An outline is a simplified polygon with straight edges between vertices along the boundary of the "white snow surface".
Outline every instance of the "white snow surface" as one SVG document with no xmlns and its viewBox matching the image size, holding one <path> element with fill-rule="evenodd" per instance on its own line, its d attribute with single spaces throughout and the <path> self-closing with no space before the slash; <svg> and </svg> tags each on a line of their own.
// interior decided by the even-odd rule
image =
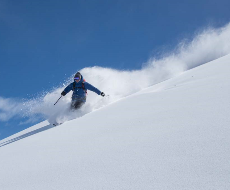
<svg viewBox="0 0 230 190">
<path fill-rule="evenodd" d="M 75 119 L 56 127 L 50 126 L 46 121 L 0 141 L 0 190 L 75 190 L 128 189 L 133 190 L 137 189 L 150 190 L 154 189 L 161 190 L 213 189 L 224 190 L 230 189 L 230 101 L 229 97 L 230 91 L 230 54 L 216 60 L 190 70 L 170 79 L 155 85 Z"/>
</svg>

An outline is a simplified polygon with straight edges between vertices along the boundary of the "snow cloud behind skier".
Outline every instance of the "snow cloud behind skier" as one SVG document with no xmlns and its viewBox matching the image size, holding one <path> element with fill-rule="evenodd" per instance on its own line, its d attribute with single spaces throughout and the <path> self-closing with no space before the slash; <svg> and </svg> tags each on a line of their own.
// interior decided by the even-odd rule
<svg viewBox="0 0 230 190">
<path fill-rule="evenodd" d="M 174 51 L 164 54 L 159 58 L 151 58 L 141 70 L 127 71 L 121 71 L 109 68 L 95 67 L 90 67 L 80 70 L 81 74 L 87 79 L 87 82 L 92 84 L 106 92 L 110 97 L 102 98 L 95 93 L 88 92 L 87 101 L 82 108 L 82 114 L 88 113 L 103 106 L 113 102 L 147 87 L 177 75 L 186 70 L 197 66 L 230 53 L 230 42 L 229 38 L 230 34 L 230 24 L 223 27 L 214 29 L 208 29 L 200 33 L 191 40 L 193 41 L 187 42 L 181 41 Z M 38 96 L 34 98 L 21 101 L 9 98 L 0 97 L 0 121 L 7 121 L 14 117 L 24 117 L 28 119 L 24 122 L 34 121 L 34 119 L 48 119 L 52 114 L 69 108 L 72 100 L 71 93 L 68 94 L 60 100 L 56 106 L 53 106 L 54 102 L 59 98 L 61 93 L 68 84 L 73 82 L 74 74 L 66 80 L 64 85 L 44 93 L 42 93 Z"/>
</svg>

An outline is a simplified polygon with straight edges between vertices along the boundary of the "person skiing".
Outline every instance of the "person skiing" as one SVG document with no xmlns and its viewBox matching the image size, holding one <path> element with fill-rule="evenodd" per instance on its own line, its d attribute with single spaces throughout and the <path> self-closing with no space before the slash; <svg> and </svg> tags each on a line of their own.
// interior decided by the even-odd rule
<svg viewBox="0 0 230 190">
<path fill-rule="evenodd" d="M 77 72 L 74 77 L 74 82 L 73 82 L 67 86 L 61 94 L 63 96 L 64 96 L 72 90 L 73 92 L 72 96 L 71 109 L 78 109 L 86 102 L 86 98 L 87 90 L 93 91 L 94 92 L 104 97 L 106 93 L 102 92 L 92 85 L 85 81 L 83 77 L 80 72 Z"/>
</svg>

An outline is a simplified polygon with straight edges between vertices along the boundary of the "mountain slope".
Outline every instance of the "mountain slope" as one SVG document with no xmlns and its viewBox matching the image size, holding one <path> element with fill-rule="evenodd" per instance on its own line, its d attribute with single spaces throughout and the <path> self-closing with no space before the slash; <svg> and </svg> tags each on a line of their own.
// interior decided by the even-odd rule
<svg viewBox="0 0 230 190">
<path fill-rule="evenodd" d="M 179 76 L 158 84 L 82 117 L 65 123 L 60 126 L 52 128 L 48 126 L 46 130 L 35 132 L 7 145 L 0 147 L 0 179 L 1 189 L 7 190 L 46 189 L 152 189 L 230 189 L 230 166 L 229 162 L 230 156 L 229 147 L 230 141 L 229 137 L 230 133 L 228 112 L 230 112 L 230 103 L 229 99 L 230 87 L 230 54 L 217 60 L 183 73 Z M 28 132 L 17 134 L 22 136 Z M 39 127 L 45 127 L 45 123 Z M 31 127 L 30 132 L 34 132 Z M 9 140 L 17 136 L 6 139 Z"/>
</svg>

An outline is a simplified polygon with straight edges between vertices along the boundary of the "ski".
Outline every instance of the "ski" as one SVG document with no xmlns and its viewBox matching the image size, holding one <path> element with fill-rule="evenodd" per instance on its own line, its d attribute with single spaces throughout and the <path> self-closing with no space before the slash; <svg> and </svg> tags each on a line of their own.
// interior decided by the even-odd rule
<svg viewBox="0 0 230 190">
<path fill-rule="evenodd" d="M 53 126 L 58 126 L 62 124 L 63 123 L 57 123 L 53 124 Z"/>
</svg>

